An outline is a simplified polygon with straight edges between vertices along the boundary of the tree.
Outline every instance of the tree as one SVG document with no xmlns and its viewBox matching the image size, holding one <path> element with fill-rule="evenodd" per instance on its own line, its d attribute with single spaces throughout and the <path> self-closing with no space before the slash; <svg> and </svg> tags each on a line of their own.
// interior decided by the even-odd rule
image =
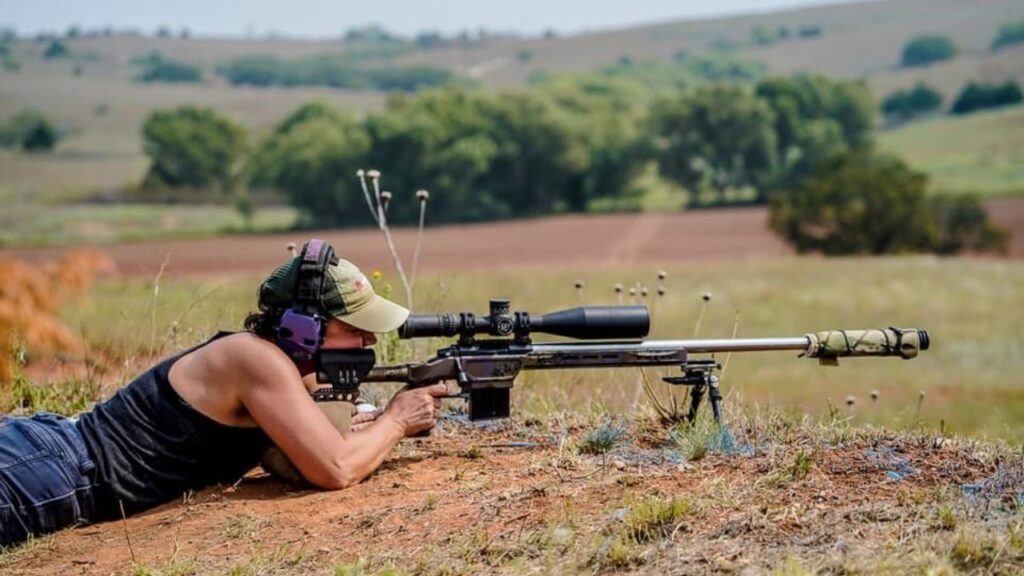
<svg viewBox="0 0 1024 576">
<path fill-rule="evenodd" d="M 965 114 L 980 110 L 1019 103 L 1024 99 L 1020 86 L 1016 82 L 1008 81 L 1001 85 L 978 83 L 971 82 L 960 92 L 951 109 L 952 114 Z"/>
<path fill-rule="evenodd" d="M 593 75 L 583 75 L 576 77 L 562 77 L 539 88 L 541 95 L 552 102 L 555 116 L 569 134 L 570 154 L 584 160 L 563 191 L 566 208 L 571 211 L 586 211 L 594 202 L 604 199 L 615 199 L 618 205 L 637 203 L 632 186 L 641 169 L 654 157 L 653 143 L 642 122 L 644 103 L 648 98 L 643 86 L 628 78 Z"/>
<path fill-rule="evenodd" d="M 30 152 L 43 152 L 53 150 L 60 138 L 60 134 L 50 121 L 39 112 L 28 110 L 16 115 L 0 126 L 0 147 L 15 147 Z"/>
<path fill-rule="evenodd" d="M 775 190 L 789 190 L 801 179 L 814 172 L 821 163 L 835 155 L 851 149 L 869 146 L 873 139 L 875 106 L 865 85 L 860 82 L 836 81 L 817 75 L 803 75 L 789 78 L 768 78 L 757 84 L 755 94 L 766 101 L 774 116 L 774 130 L 777 140 L 778 167 L 772 180 L 762 185 Z"/>
<path fill-rule="evenodd" d="M 388 175 L 388 185 L 399 194 L 410 194 L 419 187 L 442 192 L 431 197 L 431 213 L 434 221 L 471 221 L 551 213 L 569 209 L 571 190 L 578 190 L 580 176 L 586 165 L 586 158 L 550 100 L 531 93 L 480 94 L 452 87 L 426 93 L 413 100 L 395 99 L 384 114 L 375 115 L 367 121 L 374 143 L 372 163 Z M 418 209 L 412 202 L 392 202 L 391 222 L 412 222 Z"/>
<path fill-rule="evenodd" d="M 340 114 L 326 104 L 314 102 L 303 106 L 283 119 L 260 148 L 253 160 L 253 182 L 257 185 L 268 185 L 283 191 L 293 205 L 302 210 L 306 224 L 329 225 L 371 223 L 356 178 L 356 170 L 366 168 L 371 142 L 364 127 L 351 118 Z"/>
<path fill-rule="evenodd" d="M 241 177 L 241 162 L 247 147 L 245 129 L 233 121 L 210 109 L 191 106 L 184 106 L 171 111 L 156 111 L 149 115 L 142 128 L 145 152 L 150 158 L 150 167 L 145 180 L 145 185 L 163 185 L 171 187 L 190 187 L 199 188 L 212 187 L 222 192 L 231 192 Z"/>
<path fill-rule="evenodd" d="M 70 52 L 63 42 L 58 39 L 52 39 L 45 50 L 43 55 L 45 59 L 50 59 L 65 58 L 70 56 Z"/>
<path fill-rule="evenodd" d="M 813 176 L 803 181 L 792 194 L 773 197 L 770 220 L 771 227 L 802 252 L 819 251 L 828 255 L 847 254 L 883 254 L 926 251 L 949 255 L 964 250 L 1005 252 L 1008 234 L 991 223 L 978 197 L 974 195 L 947 195 L 930 197 L 926 195 L 927 176 L 913 170 L 897 158 L 860 150 L 837 156 L 821 166 Z"/>
<path fill-rule="evenodd" d="M 141 67 L 141 71 L 136 80 L 142 82 L 193 83 L 202 81 L 202 70 L 196 65 L 166 59 L 158 52 L 154 51 L 144 57 L 136 58 L 133 62 Z"/>
<path fill-rule="evenodd" d="M 882 110 L 890 118 L 901 121 L 905 121 L 917 116 L 935 111 L 941 107 L 942 101 L 941 93 L 923 83 L 918 82 L 913 89 L 897 91 L 891 94 L 883 101 Z"/>
<path fill-rule="evenodd" d="M 992 51 L 996 51 L 1003 48 L 1019 44 L 1024 43 L 1024 20 L 1018 22 L 1008 23 L 1001 26 L 999 31 L 991 46 Z"/>
<path fill-rule="evenodd" d="M 814 175 L 802 181 L 791 193 L 773 197 L 770 221 L 772 228 L 794 245 L 799 252 L 818 251 L 828 255 L 845 254 L 883 254 L 929 250 L 937 243 L 937 231 L 927 204 L 925 192 L 928 177 L 911 169 L 902 161 L 894 157 L 858 151 L 839 155 L 821 165 Z"/>
<path fill-rule="evenodd" d="M 658 163 L 662 173 L 678 182 L 694 194 L 709 189 L 715 191 L 719 202 L 725 202 L 725 190 L 749 186 L 757 188 L 761 199 L 765 184 L 772 178 L 777 166 L 777 137 L 773 127 L 775 116 L 766 102 L 741 87 L 719 85 L 698 89 L 695 93 L 657 102 L 651 112 L 651 126 L 659 141 Z"/>
<path fill-rule="evenodd" d="M 905 45 L 902 54 L 902 65 L 908 67 L 925 66 L 937 62 L 953 58 L 956 53 L 956 46 L 949 37 L 936 35 L 917 36 Z"/>
</svg>

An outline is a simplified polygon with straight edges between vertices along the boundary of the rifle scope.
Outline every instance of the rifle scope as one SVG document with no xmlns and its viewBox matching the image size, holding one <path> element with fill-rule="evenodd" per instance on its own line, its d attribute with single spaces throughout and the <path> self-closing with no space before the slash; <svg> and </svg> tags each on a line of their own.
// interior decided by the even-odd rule
<svg viewBox="0 0 1024 576">
<path fill-rule="evenodd" d="M 646 306 L 585 306 L 534 316 L 522 311 L 510 312 L 510 300 L 490 300 L 490 315 L 479 316 L 466 312 L 455 314 L 425 315 L 411 315 L 398 330 L 399 337 L 407 339 L 426 337 L 447 337 L 458 336 L 468 341 L 478 334 L 494 336 L 512 336 L 520 340 L 526 339 L 530 333 L 542 333 L 578 339 L 599 340 L 630 339 L 641 339 L 647 336 L 650 328 L 650 318 Z"/>
</svg>

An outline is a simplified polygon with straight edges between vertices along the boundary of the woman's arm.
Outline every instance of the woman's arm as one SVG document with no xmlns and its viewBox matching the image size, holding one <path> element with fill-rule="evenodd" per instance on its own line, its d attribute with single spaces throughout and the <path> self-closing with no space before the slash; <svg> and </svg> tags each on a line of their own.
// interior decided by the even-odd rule
<svg viewBox="0 0 1024 576">
<path fill-rule="evenodd" d="M 444 385 L 398 392 L 378 419 L 357 432 L 339 433 L 310 397 L 295 366 L 269 342 L 249 341 L 242 347 L 238 364 L 245 366 L 238 390 L 239 400 L 255 421 L 287 456 L 303 476 L 313 484 L 326 489 L 340 489 L 356 484 L 379 467 L 387 453 L 402 438 L 430 428 L 436 423 L 437 400 L 433 397 L 448 393 Z"/>
</svg>

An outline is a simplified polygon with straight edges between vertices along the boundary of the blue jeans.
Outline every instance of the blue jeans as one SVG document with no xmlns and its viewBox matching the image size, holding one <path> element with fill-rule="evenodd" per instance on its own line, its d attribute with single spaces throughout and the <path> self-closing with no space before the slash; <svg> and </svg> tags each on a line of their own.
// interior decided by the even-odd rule
<svg viewBox="0 0 1024 576">
<path fill-rule="evenodd" d="M 0 416 L 0 545 L 7 546 L 21 542 L 31 535 L 41 535 L 67 527 L 88 523 L 97 516 L 96 497 L 99 490 L 94 480 L 95 465 L 91 459 L 73 420 L 54 414 L 40 413 L 29 417 Z"/>
</svg>

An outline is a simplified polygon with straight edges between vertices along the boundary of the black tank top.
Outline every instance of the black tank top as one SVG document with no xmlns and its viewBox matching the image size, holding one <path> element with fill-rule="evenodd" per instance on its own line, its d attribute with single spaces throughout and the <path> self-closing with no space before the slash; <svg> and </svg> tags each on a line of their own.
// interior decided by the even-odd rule
<svg viewBox="0 0 1024 576">
<path fill-rule="evenodd" d="M 108 494 L 99 505 L 107 517 L 120 516 L 118 501 L 123 502 L 126 513 L 131 514 L 179 498 L 183 493 L 217 483 L 233 483 L 257 464 L 261 453 L 270 441 L 261 429 L 228 426 L 214 421 L 189 406 L 170 385 L 168 375 L 173 363 L 182 356 L 231 333 L 221 332 L 203 344 L 164 360 L 140 375 L 110 398 L 79 417 L 78 428 L 97 467 L 96 478 Z"/>
</svg>

